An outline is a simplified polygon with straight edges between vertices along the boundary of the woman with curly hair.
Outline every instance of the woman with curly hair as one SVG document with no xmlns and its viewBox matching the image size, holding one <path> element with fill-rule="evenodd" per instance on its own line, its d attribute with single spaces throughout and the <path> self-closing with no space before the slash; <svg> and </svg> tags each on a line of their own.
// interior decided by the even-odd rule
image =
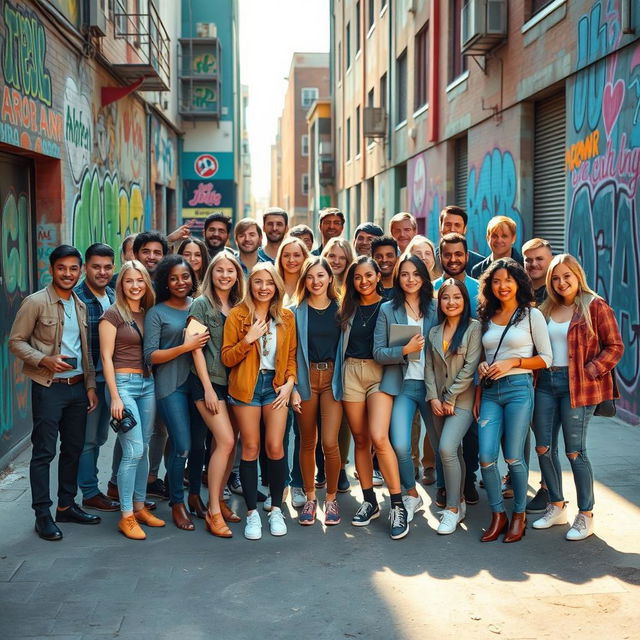
<svg viewBox="0 0 640 640">
<path fill-rule="evenodd" d="M 492 512 L 491 523 L 481 538 L 483 542 L 495 541 L 505 530 L 504 542 L 515 542 L 521 540 L 526 528 L 526 502 L 528 479 L 528 467 L 525 458 L 525 447 L 533 412 L 533 370 L 546 368 L 551 364 L 552 354 L 546 322 L 541 312 L 533 306 L 535 299 L 530 279 L 521 265 L 511 258 L 502 258 L 494 262 L 481 276 L 478 315 L 482 324 L 484 359 L 478 367 L 481 384 L 477 389 L 474 411 L 479 427 L 479 455 L 481 470 Z M 497 463 L 501 442 L 514 490 L 514 510 L 510 524 L 505 512 Z"/>
<path fill-rule="evenodd" d="M 146 313 L 144 325 L 144 353 L 146 365 L 154 367 L 156 398 L 159 411 L 167 428 L 170 444 L 166 462 L 173 521 L 179 529 L 191 531 L 195 528 L 192 519 L 185 506 L 183 482 L 185 463 L 189 457 L 189 508 L 192 512 L 203 511 L 200 493 L 204 453 L 205 427 L 195 405 L 193 394 L 194 375 L 191 371 L 192 351 L 203 348 L 209 340 L 209 331 L 196 335 L 185 332 L 193 295 L 197 287 L 196 276 L 191 266 L 182 256 L 172 255 L 164 258 L 155 271 L 156 305 Z"/>
</svg>

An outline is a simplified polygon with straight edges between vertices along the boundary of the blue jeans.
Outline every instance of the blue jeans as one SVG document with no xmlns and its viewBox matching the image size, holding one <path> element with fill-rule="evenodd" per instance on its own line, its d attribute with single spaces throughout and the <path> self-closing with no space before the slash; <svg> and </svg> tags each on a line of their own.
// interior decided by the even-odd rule
<svg viewBox="0 0 640 640">
<path fill-rule="evenodd" d="M 493 386 L 488 389 L 483 389 L 478 427 L 479 431 L 479 457 L 482 475 L 492 512 L 504 512 L 504 507 L 501 489 L 501 480 L 497 465 L 501 439 L 505 459 L 508 465 L 514 492 L 514 513 L 525 512 L 528 481 L 528 468 L 525 458 L 525 445 L 531 422 L 533 410 L 533 387 L 532 374 L 515 374 L 505 376 L 493 382 Z"/>
<path fill-rule="evenodd" d="M 236 406 L 244 406 L 261 407 L 273 403 L 277 395 L 273 385 L 275 375 L 275 371 L 271 370 L 260 370 L 254 390 L 254 394 L 251 401 L 246 403 L 229 396 L 229 404 Z"/>
<path fill-rule="evenodd" d="M 412 423 L 416 410 L 418 409 L 425 423 L 431 444 L 436 449 L 436 437 L 432 421 L 432 415 L 426 401 L 426 389 L 424 381 L 407 379 L 403 384 L 400 394 L 395 397 L 391 416 L 390 437 L 391 443 L 397 456 L 401 483 L 405 490 L 415 489 L 415 476 L 412 455 Z"/>
<path fill-rule="evenodd" d="M 122 454 L 117 474 L 117 482 L 119 493 L 121 511 L 133 511 L 133 501 L 145 502 L 147 479 L 149 465 L 148 454 L 148 444 L 152 433 L 156 410 L 154 382 L 152 377 L 145 378 L 142 374 L 128 373 L 115 373 L 115 379 L 120 397 L 124 405 L 133 415 L 137 425 L 126 433 L 118 432 L 117 437 L 121 448 Z M 107 400 L 110 405 L 111 399 L 107 388 Z"/>
<path fill-rule="evenodd" d="M 537 447 L 547 447 L 546 453 L 537 455 L 544 480 L 548 488 L 551 502 L 563 502 L 562 474 L 558 456 L 558 447 L 559 431 L 562 426 L 566 454 L 577 453 L 577 457 L 569 459 L 572 469 L 577 492 L 578 508 L 582 511 L 591 511 L 594 505 L 593 474 L 586 447 L 587 428 L 595 409 L 595 405 L 572 408 L 570 401 L 568 367 L 554 370 L 543 370 L 539 375 L 535 393 L 534 428 Z"/>
<path fill-rule="evenodd" d="M 189 493 L 193 495 L 199 495 L 200 491 L 204 458 L 206 427 L 195 405 L 190 383 L 188 379 L 184 383 L 168 396 L 158 400 L 158 407 L 168 432 L 170 445 L 166 461 L 170 496 L 170 505 L 177 504 L 184 502 L 184 488 L 183 484 L 185 465 L 188 457 L 189 461 Z"/>
<path fill-rule="evenodd" d="M 98 481 L 98 472 L 97 463 L 101 446 L 106 443 L 109 431 L 109 424 L 111 417 L 109 403 L 105 401 L 106 382 L 96 382 L 96 388 L 99 404 L 94 412 L 87 414 L 84 446 L 78 464 L 78 486 L 82 492 L 84 499 L 89 499 L 99 494 Z"/>
</svg>

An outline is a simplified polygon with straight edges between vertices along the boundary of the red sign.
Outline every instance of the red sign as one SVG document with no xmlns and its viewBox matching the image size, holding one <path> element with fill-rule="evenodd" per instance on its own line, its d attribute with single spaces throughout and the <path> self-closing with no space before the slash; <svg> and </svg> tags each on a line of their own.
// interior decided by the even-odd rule
<svg viewBox="0 0 640 640">
<path fill-rule="evenodd" d="M 212 154 L 202 154 L 195 159 L 194 167 L 196 174 L 202 178 L 211 178 L 218 172 L 218 161 Z"/>
</svg>

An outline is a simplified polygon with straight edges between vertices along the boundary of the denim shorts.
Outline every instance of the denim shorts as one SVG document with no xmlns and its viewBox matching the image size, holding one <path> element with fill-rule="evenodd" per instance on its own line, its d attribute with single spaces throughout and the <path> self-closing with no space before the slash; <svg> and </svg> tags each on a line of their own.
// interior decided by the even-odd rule
<svg viewBox="0 0 640 640">
<path fill-rule="evenodd" d="M 204 388 L 198 376 L 192 373 L 189 377 L 189 384 L 192 396 L 194 401 L 203 400 L 205 396 Z M 213 383 L 212 384 L 213 388 L 219 400 L 226 402 L 228 401 L 228 387 Z"/>
<path fill-rule="evenodd" d="M 271 370 L 260 370 L 256 383 L 253 397 L 251 401 L 246 403 L 229 396 L 229 404 L 235 406 L 260 407 L 271 404 L 276 399 L 277 395 L 273 385 L 275 375 L 275 371 Z"/>
</svg>

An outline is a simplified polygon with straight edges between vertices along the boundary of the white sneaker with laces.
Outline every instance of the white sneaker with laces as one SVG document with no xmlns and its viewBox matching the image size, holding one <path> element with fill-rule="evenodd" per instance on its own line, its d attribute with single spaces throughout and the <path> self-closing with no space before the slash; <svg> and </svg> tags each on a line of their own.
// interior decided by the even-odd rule
<svg viewBox="0 0 640 640">
<path fill-rule="evenodd" d="M 408 523 L 412 522 L 416 511 L 418 511 L 423 505 L 423 501 L 420 496 L 416 497 L 409 495 L 403 495 L 402 498 L 403 503 L 407 512 L 407 519 Z"/>
<path fill-rule="evenodd" d="M 273 507 L 269 514 L 269 527 L 271 535 L 276 536 L 283 536 L 287 534 L 287 526 L 282 511 L 277 507 Z"/>
<path fill-rule="evenodd" d="M 570 541 L 575 541 L 582 540 L 592 535 L 594 532 L 593 516 L 589 517 L 582 513 L 578 513 L 575 518 L 572 526 L 566 535 L 566 539 Z"/>
<path fill-rule="evenodd" d="M 441 516 L 441 520 L 439 525 L 437 529 L 437 533 L 443 535 L 451 534 L 455 532 L 458 522 L 459 522 L 460 510 L 456 513 L 448 509 L 446 509 L 440 512 Z"/>
<path fill-rule="evenodd" d="M 260 516 L 259 512 L 256 509 L 247 516 L 245 528 L 244 533 L 245 538 L 251 540 L 259 540 L 262 536 L 262 528 Z"/>
<path fill-rule="evenodd" d="M 294 508 L 300 508 L 304 506 L 307 500 L 305 491 L 301 488 L 297 487 L 291 487 L 291 503 Z"/>
<path fill-rule="evenodd" d="M 373 486 L 376 487 L 383 486 L 384 482 L 384 479 L 380 470 L 374 470 L 373 473 Z"/>
<path fill-rule="evenodd" d="M 551 503 L 549 503 L 546 508 L 542 517 L 533 522 L 532 527 L 536 529 L 546 529 L 556 525 L 562 525 L 568 523 L 566 503 L 562 508 Z"/>
<path fill-rule="evenodd" d="M 272 498 L 270 493 L 265 500 L 263 504 L 263 510 L 269 513 L 272 509 Z M 286 485 L 283 491 L 282 501 L 284 502 L 286 500 L 288 493 L 289 489 Z"/>
<path fill-rule="evenodd" d="M 459 505 L 458 514 L 458 523 L 462 522 L 465 518 L 466 516 L 467 508 L 466 501 L 461 501 Z"/>
</svg>

